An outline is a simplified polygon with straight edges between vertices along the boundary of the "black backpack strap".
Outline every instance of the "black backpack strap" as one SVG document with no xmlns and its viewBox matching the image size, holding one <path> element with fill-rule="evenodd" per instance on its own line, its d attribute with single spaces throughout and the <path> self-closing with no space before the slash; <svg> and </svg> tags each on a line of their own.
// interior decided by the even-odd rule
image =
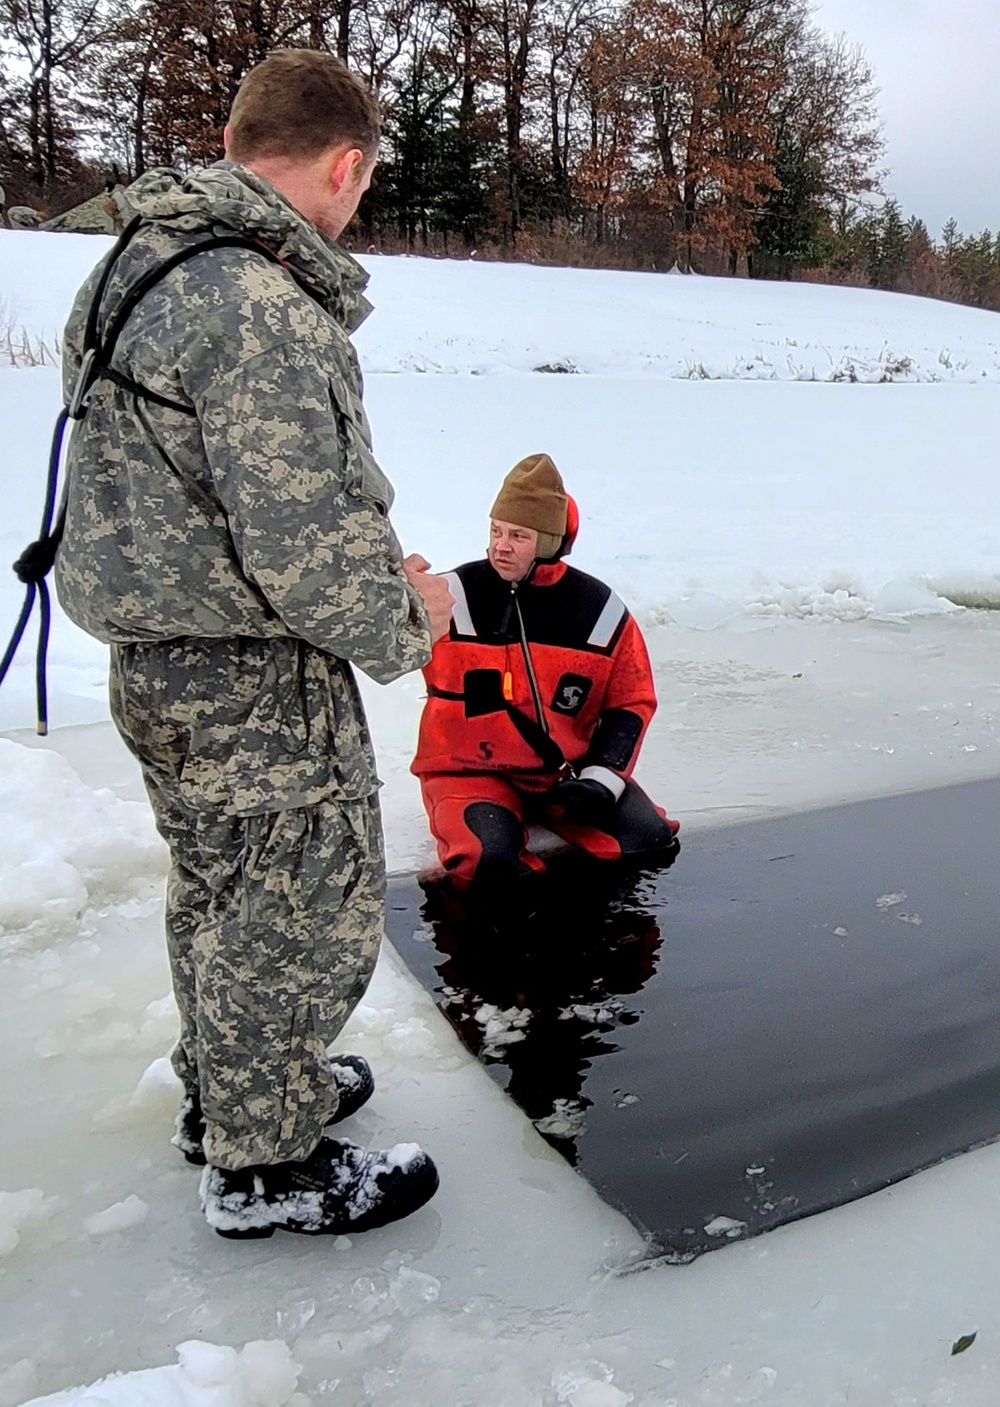
<svg viewBox="0 0 1000 1407">
<path fill-rule="evenodd" d="M 46 663 L 51 620 L 51 601 L 46 577 L 52 568 L 64 532 L 66 516 L 65 494 L 53 526 L 64 437 L 68 421 L 85 418 L 95 383 L 103 377 L 138 398 L 193 416 L 194 408 L 148 389 L 110 365 L 117 345 L 128 318 L 144 296 L 176 267 L 203 253 L 220 248 L 243 248 L 283 267 L 306 294 L 319 302 L 318 294 L 299 278 L 272 249 L 248 236 L 218 235 L 182 249 L 147 271 L 125 293 L 102 335 L 100 329 L 101 309 L 114 267 L 142 224 L 142 217 L 136 217 L 126 226 L 112 250 L 98 280 L 85 323 L 82 360 L 73 393 L 57 418 L 50 451 L 45 502 L 39 538 L 25 549 L 13 568 L 26 589 L 24 602 L 9 643 L 0 662 L 0 686 L 4 682 L 24 634 L 37 596 L 41 613 L 36 660 L 37 731 L 41 736 L 48 733 Z"/>
<path fill-rule="evenodd" d="M 100 309 L 113 266 L 141 224 L 138 218 L 126 227 L 104 269 L 88 314 L 80 371 L 68 409 L 70 418 L 77 420 L 85 416 L 95 383 L 102 378 L 109 379 L 120 388 L 145 400 L 191 416 L 196 415 L 193 407 L 150 390 L 114 367 L 112 363 L 119 339 L 129 318 L 142 299 L 174 269 L 203 253 L 225 248 L 240 248 L 259 255 L 291 272 L 277 254 L 266 245 L 247 236 L 235 235 L 218 235 L 186 247 L 149 269 L 128 288 L 106 325 L 103 335 L 99 334 Z M 315 295 L 296 279 L 310 296 Z"/>
<path fill-rule="evenodd" d="M 560 746 L 539 723 L 502 696 L 500 670 L 486 669 L 466 672 L 466 691 L 460 692 L 442 689 L 431 684 L 427 688 L 428 697 L 465 704 L 466 717 L 476 717 L 488 713 L 505 713 L 522 739 L 536 753 L 545 771 L 557 773 L 560 781 L 575 774 Z M 495 676 L 495 680 L 477 680 L 469 676 Z"/>
<path fill-rule="evenodd" d="M 574 771 L 557 742 L 533 719 L 510 703 L 506 703 L 505 710 L 512 723 L 522 738 L 539 756 L 546 771 L 557 773 L 559 781 L 575 775 Z"/>
</svg>

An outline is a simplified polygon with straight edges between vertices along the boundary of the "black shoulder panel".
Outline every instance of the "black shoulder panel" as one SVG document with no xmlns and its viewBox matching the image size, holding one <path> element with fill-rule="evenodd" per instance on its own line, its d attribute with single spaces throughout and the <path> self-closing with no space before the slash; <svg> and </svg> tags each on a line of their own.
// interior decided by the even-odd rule
<svg viewBox="0 0 1000 1407">
<path fill-rule="evenodd" d="M 554 585 L 520 585 L 516 591 L 529 642 L 608 655 L 614 650 L 629 615 L 622 601 L 604 582 L 570 567 Z M 464 598 L 456 609 L 452 638 L 476 638 L 486 644 L 506 644 L 518 637 L 512 589 L 484 559 L 459 566 L 452 575 L 458 578 Z"/>
</svg>

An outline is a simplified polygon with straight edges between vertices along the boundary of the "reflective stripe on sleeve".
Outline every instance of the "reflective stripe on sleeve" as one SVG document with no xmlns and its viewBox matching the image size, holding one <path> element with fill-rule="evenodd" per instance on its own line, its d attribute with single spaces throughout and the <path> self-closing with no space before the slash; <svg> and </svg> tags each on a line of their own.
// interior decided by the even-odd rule
<svg viewBox="0 0 1000 1407">
<path fill-rule="evenodd" d="M 606 767 L 596 765 L 584 767 L 580 774 L 581 780 L 594 780 L 610 791 L 617 801 L 624 792 L 626 784 L 625 779 Z"/>
<path fill-rule="evenodd" d="M 627 608 L 616 593 L 612 591 L 592 631 L 587 643 L 591 646 L 599 649 L 607 647 L 627 614 Z"/>
<path fill-rule="evenodd" d="M 452 612 L 452 618 L 456 633 L 460 636 L 475 637 L 477 632 L 473 623 L 467 600 L 465 589 L 458 572 L 445 573 L 444 578 L 448 585 L 454 600 Z"/>
</svg>

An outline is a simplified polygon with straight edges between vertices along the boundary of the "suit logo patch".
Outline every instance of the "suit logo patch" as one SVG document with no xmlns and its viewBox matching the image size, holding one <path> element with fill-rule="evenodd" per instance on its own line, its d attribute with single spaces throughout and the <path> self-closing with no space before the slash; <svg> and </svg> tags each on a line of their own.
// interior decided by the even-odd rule
<svg viewBox="0 0 1000 1407">
<path fill-rule="evenodd" d="M 593 680 L 576 674 L 565 674 L 559 681 L 551 705 L 552 710 L 569 716 L 575 716 L 582 710 L 593 687 Z"/>
</svg>

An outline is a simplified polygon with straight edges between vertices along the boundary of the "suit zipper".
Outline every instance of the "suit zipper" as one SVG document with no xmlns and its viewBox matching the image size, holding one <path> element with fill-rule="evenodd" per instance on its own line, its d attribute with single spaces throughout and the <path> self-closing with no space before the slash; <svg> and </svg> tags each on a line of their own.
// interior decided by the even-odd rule
<svg viewBox="0 0 1000 1407">
<path fill-rule="evenodd" d="M 517 619 L 521 647 L 524 658 L 538 723 L 546 735 L 550 737 L 550 730 L 545 717 L 539 688 L 527 637 L 516 584 L 511 589 L 512 600 Z"/>
</svg>

